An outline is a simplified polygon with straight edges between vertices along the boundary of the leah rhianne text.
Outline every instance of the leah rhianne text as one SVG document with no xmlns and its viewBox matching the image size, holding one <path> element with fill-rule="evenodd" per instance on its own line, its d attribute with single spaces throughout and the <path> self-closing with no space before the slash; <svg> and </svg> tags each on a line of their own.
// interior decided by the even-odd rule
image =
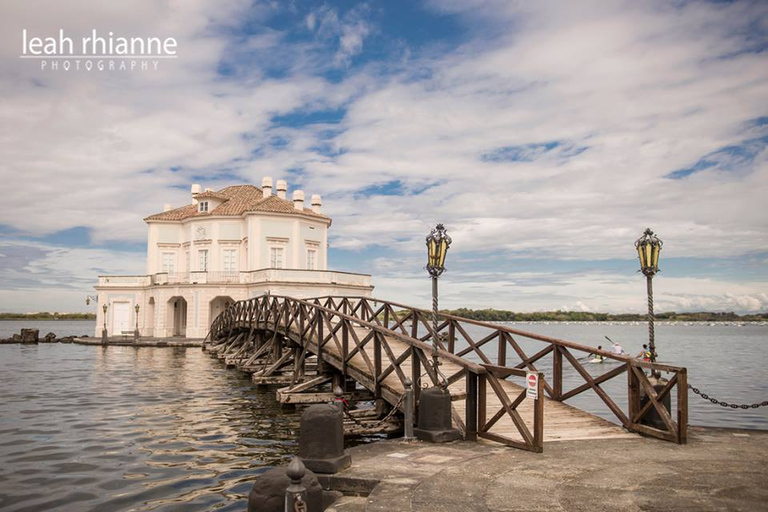
<svg viewBox="0 0 768 512">
<path fill-rule="evenodd" d="M 78 40 L 65 35 L 64 30 L 60 28 L 58 37 L 42 37 L 34 36 L 23 29 L 22 34 L 22 56 L 51 56 L 96 57 L 125 56 L 135 57 L 164 56 L 176 56 L 177 42 L 173 37 L 162 38 L 158 37 L 115 37 L 113 32 L 108 32 L 106 36 L 99 35 L 96 29 L 92 30 L 90 35 L 83 37 Z"/>
</svg>

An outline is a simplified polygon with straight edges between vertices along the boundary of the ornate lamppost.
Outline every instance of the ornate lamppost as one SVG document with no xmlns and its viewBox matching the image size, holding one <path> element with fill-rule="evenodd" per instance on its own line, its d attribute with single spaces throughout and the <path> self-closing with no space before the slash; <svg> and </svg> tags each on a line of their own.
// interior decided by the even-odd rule
<svg viewBox="0 0 768 512">
<path fill-rule="evenodd" d="M 445 270 L 444 264 L 447 251 L 452 241 L 445 228 L 442 223 L 437 225 L 426 238 L 426 243 L 428 251 L 428 260 L 426 268 L 432 280 L 432 317 L 433 333 L 432 342 L 433 348 L 432 353 L 433 367 L 439 379 L 440 373 L 438 369 L 439 364 L 437 331 L 438 329 L 438 278 Z"/>
<path fill-rule="evenodd" d="M 108 305 L 106 303 L 102 306 L 103 316 L 103 321 L 102 340 L 102 344 L 105 345 L 108 343 L 107 327 L 106 325 Z"/>
<path fill-rule="evenodd" d="M 649 327 L 649 342 L 650 358 L 652 363 L 656 362 L 657 354 L 656 352 L 654 330 L 654 316 L 652 279 L 659 270 L 658 266 L 660 253 L 663 243 L 653 232 L 649 227 L 640 238 L 635 243 L 640 262 L 640 271 L 646 276 L 647 284 L 648 317 Z"/>
<path fill-rule="evenodd" d="M 135 341 L 136 343 L 139 339 L 139 330 L 138 321 L 139 315 L 140 305 L 137 303 L 134 308 L 136 313 L 135 317 L 134 343 Z"/>
<path fill-rule="evenodd" d="M 435 372 L 435 386 L 426 388 L 418 394 L 418 427 L 413 430 L 414 435 L 419 439 L 430 442 L 447 442 L 455 440 L 461 437 L 460 431 L 452 426 L 451 399 L 447 379 L 439 370 L 438 319 L 438 279 L 445 269 L 444 264 L 447 251 L 451 243 L 451 239 L 447 234 L 443 224 L 438 224 L 425 239 L 428 251 L 428 260 L 426 268 L 432 280 L 432 366 Z"/>
</svg>

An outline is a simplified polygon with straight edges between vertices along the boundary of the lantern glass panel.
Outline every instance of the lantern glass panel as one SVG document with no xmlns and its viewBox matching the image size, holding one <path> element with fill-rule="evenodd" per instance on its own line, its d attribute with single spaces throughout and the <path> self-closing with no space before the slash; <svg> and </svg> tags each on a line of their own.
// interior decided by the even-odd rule
<svg viewBox="0 0 768 512">
<path fill-rule="evenodd" d="M 654 269 L 654 270 L 658 270 L 658 264 L 660 255 L 661 245 L 657 243 L 658 244 L 654 244 L 653 250 L 653 254 L 652 265 Z"/>
<path fill-rule="evenodd" d="M 641 269 L 646 267 L 645 260 L 645 249 L 643 244 L 639 244 L 637 248 Z"/>
<path fill-rule="evenodd" d="M 652 243 L 646 243 L 645 246 L 645 254 L 646 252 L 644 264 L 645 262 L 645 268 L 651 267 L 652 266 L 653 256 L 652 258 L 653 247 Z"/>
<path fill-rule="evenodd" d="M 434 238 L 430 238 L 427 242 L 428 252 L 428 266 L 432 268 L 436 267 L 437 242 Z"/>
<path fill-rule="evenodd" d="M 437 264 L 438 268 L 443 268 L 446 256 L 448 245 L 447 240 L 441 238 L 439 245 L 439 250 L 437 260 Z"/>
</svg>

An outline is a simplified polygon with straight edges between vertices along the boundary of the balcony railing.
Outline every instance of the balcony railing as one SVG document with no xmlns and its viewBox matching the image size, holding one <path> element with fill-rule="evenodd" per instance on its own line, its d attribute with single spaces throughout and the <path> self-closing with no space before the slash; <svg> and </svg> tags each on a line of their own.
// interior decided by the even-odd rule
<svg viewBox="0 0 768 512">
<path fill-rule="evenodd" d="M 150 284 L 150 276 L 132 276 L 99 276 L 99 286 L 105 287 L 114 286 L 112 287 L 129 286 L 146 286 Z"/>
<path fill-rule="evenodd" d="M 250 271 L 219 271 L 163 272 L 147 276 L 99 276 L 99 287 L 141 287 L 153 285 L 184 284 L 255 284 L 275 282 L 359 286 L 370 286 L 370 275 L 343 272 L 320 270 L 280 269 L 262 269 Z"/>
<path fill-rule="evenodd" d="M 370 286 L 370 275 L 344 272 L 321 270 L 283 269 L 261 269 L 259 270 L 247 271 L 241 272 L 241 282 L 245 284 L 276 282 L 311 283 L 314 284 L 341 284 L 361 286 Z"/>
</svg>

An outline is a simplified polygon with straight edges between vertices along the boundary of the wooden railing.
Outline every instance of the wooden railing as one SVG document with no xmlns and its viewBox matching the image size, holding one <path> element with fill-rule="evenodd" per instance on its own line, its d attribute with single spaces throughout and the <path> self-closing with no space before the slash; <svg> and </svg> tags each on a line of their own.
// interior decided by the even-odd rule
<svg viewBox="0 0 768 512">
<path fill-rule="evenodd" d="M 466 392 L 464 421 L 454 413 L 454 419 L 467 440 L 482 437 L 536 452 L 543 449 L 544 396 L 564 402 L 591 389 L 625 428 L 632 431 L 678 443 L 687 441 L 687 369 L 658 363 L 651 364 L 572 342 L 526 332 L 504 326 L 439 313 L 437 330 L 433 329 L 431 312 L 392 302 L 360 297 L 324 297 L 305 300 L 266 295 L 233 304 L 213 321 L 209 343 L 235 345 L 238 339 L 250 339 L 255 329 L 276 331 L 293 341 L 297 366 L 311 353 L 318 356 L 319 364 L 330 364 L 392 404 L 398 403 L 406 378 L 415 383 L 438 385 L 441 381 L 430 360 L 433 339 L 438 343 L 440 359 L 456 370 L 445 376 L 448 387 L 464 379 Z M 520 416 L 519 407 L 526 399 L 524 391 L 511 397 L 501 381 L 512 378 L 524 378 L 531 373 L 538 375 L 539 391 L 529 429 Z M 628 376 L 626 411 L 603 385 L 626 372 Z M 595 377 L 579 360 L 590 353 L 615 361 L 615 366 Z M 505 414 L 510 417 L 522 441 L 499 435 L 491 430 Z M 572 367 L 582 383 L 564 390 L 564 367 Z M 503 406 L 487 418 L 487 391 L 490 387 Z M 669 380 L 655 387 L 645 371 L 672 374 Z M 677 398 L 673 416 L 663 404 L 676 390 Z M 522 338 L 542 347 L 526 352 L 521 345 Z M 550 377 L 542 370 L 548 359 L 552 359 Z M 406 345 L 406 350 L 399 353 L 392 341 Z M 646 421 L 655 414 L 655 422 Z"/>
<path fill-rule="evenodd" d="M 370 313 L 370 303 L 362 301 L 327 299 L 323 305 L 320 300 L 300 300 L 287 297 L 265 296 L 235 303 L 217 317 L 212 324 L 208 339 L 211 345 L 236 346 L 259 329 L 277 332 L 293 341 L 296 352 L 292 354 L 299 368 L 309 353 L 318 355 L 318 365 L 329 364 L 392 404 L 402 404 L 400 398 L 408 378 L 413 383 L 438 385 L 441 381 L 430 361 L 432 346 L 406 330 L 400 325 L 386 327 Z M 455 411 L 453 418 L 466 439 L 486 438 L 531 451 L 542 452 L 543 394 L 535 401 L 532 433 L 516 409 L 526 399 L 524 394 L 510 397 L 498 380 L 512 376 L 525 378 L 528 372 L 516 369 L 498 368 L 473 362 L 442 349 L 439 358 L 456 371 L 447 376 L 448 385 L 465 380 L 466 394 L 464 420 Z M 508 414 L 517 428 L 521 441 L 494 434 L 491 430 L 503 414 Z M 488 386 L 494 391 L 502 405 L 501 412 L 496 412 L 490 419 L 486 417 Z M 275 366 L 284 363 L 290 355 L 275 356 Z M 420 388 L 417 384 L 414 388 L 418 399 Z"/>
<path fill-rule="evenodd" d="M 343 311 L 348 315 L 363 319 L 386 329 L 410 335 L 423 342 L 431 342 L 435 337 L 440 347 L 449 353 L 464 358 L 473 357 L 486 366 L 518 370 L 539 371 L 547 356 L 552 361 L 550 378 L 545 377 L 543 387 L 549 398 L 560 401 L 566 401 L 589 390 L 593 391 L 623 426 L 629 430 L 681 444 L 687 442 L 688 412 L 686 368 L 664 364 L 646 362 L 573 342 L 527 332 L 501 325 L 439 313 L 437 332 L 432 327 L 432 312 L 393 302 L 360 297 L 321 297 L 313 300 L 318 304 Z M 626 372 L 628 375 L 626 389 L 627 406 L 625 411 L 602 385 Z M 585 366 L 582 359 L 591 355 L 599 355 L 613 362 L 610 369 L 594 377 Z M 583 383 L 564 390 L 564 369 L 570 365 Z M 542 347 L 529 354 L 520 346 L 519 339 L 531 340 Z M 676 406 L 670 411 L 663 405 L 676 392 Z M 653 382 L 649 374 L 662 372 L 670 378 Z M 483 334 L 470 334 L 470 326 Z"/>
</svg>

